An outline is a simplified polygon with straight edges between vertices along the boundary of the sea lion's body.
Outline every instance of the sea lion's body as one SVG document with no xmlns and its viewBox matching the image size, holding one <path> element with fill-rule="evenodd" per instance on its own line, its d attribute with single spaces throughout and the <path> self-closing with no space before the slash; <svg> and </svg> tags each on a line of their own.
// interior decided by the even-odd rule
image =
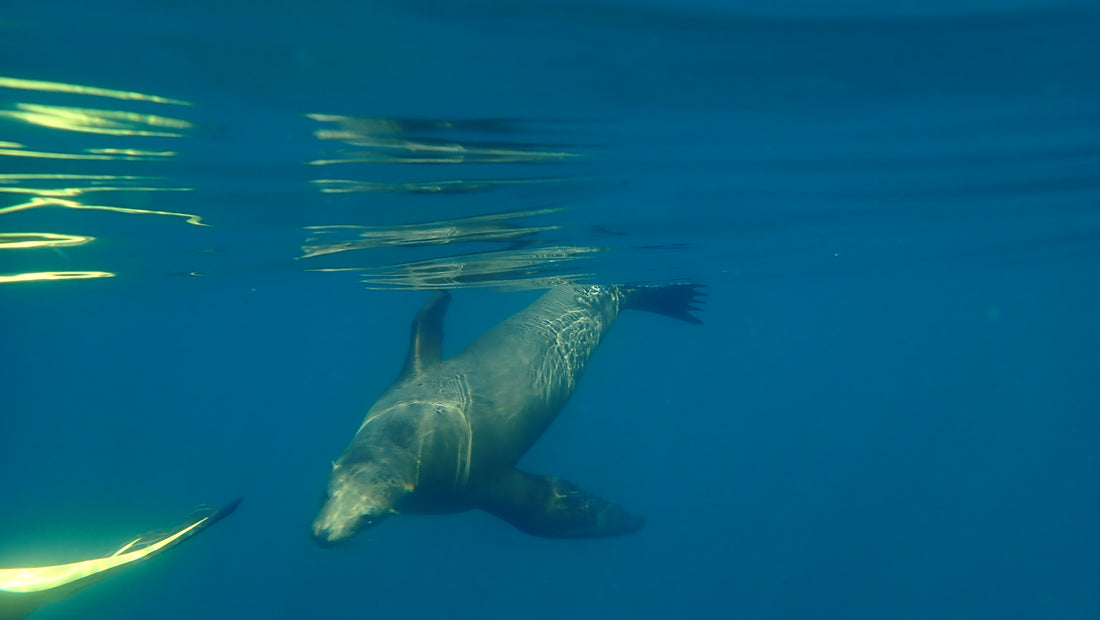
<svg viewBox="0 0 1100 620">
<path fill-rule="evenodd" d="M 394 513 L 440 513 L 482 508 L 533 534 L 558 537 L 602 536 L 626 533 L 641 526 L 642 520 L 562 479 L 521 473 L 514 466 L 562 410 L 597 346 L 623 308 L 636 307 L 696 322 L 690 314 L 697 290 L 688 284 L 669 287 L 561 286 L 548 292 L 531 305 L 494 327 L 456 356 L 441 360 L 442 319 L 450 296 L 439 292 L 414 320 L 409 354 L 402 375 L 371 408 L 355 437 L 335 465 L 327 498 L 313 530 L 321 543 L 341 541 L 362 526 Z"/>
</svg>

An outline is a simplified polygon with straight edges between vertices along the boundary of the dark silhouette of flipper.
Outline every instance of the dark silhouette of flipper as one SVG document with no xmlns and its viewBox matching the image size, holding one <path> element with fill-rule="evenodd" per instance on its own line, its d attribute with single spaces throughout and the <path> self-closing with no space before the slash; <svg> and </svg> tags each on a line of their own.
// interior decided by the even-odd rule
<svg viewBox="0 0 1100 620">
<path fill-rule="evenodd" d="M 644 525 L 644 519 L 630 514 L 620 506 L 588 492 L 561 478 L 531 474 L 517 470 L 512 470 L 485 485 L 479 504 L 480 508 L 506 521 L 522 531 L 537 536 L 551 538 L 589 538 L 615 536 L 635 532 Z"/>
<path fill-rule="evenodd" d="M 82 589 L 136 563 L 157 555 L 191 537 L 233 512 L 242 500 L 238 499 L 221 508 L 204 507 L 199 509 L 178 526 L 167 531 L 159 531 L 137 537 L 109 556 L 52 566 L 19 568 L 0 568 L 0 620 L 17 620 L 28 615 L 42 605 L 65 598 Z"/>
<path fill-rule="evenodd" d="M 622 289 L 626 294 L 625 308 L 647 311 L 700 325 L 703 322 L 691 313 L 701 311 L 702 297 L 707 294 L 702 291 L 703 285 L 686 283 L 659 285 L 623 285 Z"/>
<path fill-rule="evenodd" d="M 439 363 L 442 355 L 443 321 L 451 295 L 445 291 L 437 291 L 419 312 L 412 324 L 409 351 L 400 378 L 406 378 L 421 374 L 429 367 Z"/>
</svg>

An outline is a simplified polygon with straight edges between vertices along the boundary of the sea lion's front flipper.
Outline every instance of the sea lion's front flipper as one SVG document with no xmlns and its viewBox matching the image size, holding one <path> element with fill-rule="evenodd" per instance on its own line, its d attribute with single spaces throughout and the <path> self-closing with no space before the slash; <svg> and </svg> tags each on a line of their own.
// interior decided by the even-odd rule
<svg viewBox="0 0 1100 620">
<path fill-rule="evenodd" d="M 614 536 L 634 532 L 642 527 L 644 520 L 628 513 L 621 507 L 592 494 L 563 479 L 551 476 L 540 476 L 513 470 L 486 484 L 479 507 L 503 519 L 522 531 L 537 536 L 553 538 L 576 538 Z"/>
<path fill-rule="evenodd" d="M 424 369 L 440 362 L 442 353 L 443 321 L 446 310 L 450 300 L 450 294 L 445 291 L 438 291 L 423 307 L 418 313 L 412 324 L 409 349 L 406 361 L 401 374 L 401 378 L 422 373 Z"/>
</svg>

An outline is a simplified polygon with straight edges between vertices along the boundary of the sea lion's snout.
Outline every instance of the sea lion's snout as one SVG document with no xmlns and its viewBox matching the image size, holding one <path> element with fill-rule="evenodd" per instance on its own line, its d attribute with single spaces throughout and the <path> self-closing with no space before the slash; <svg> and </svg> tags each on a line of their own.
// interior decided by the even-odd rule
<svg viewBox="0 0 1100 620">
<path fill-rule="evenodd" d="M 323 515 L 314 522 L 312 529 L 312 537 L 319 546 L 326 548 L 335 546 L 346 541 L 359 531 L 375 524 L 383 518 L 379 515 L 362 515 L 340 520 L 322 520 Z"/>
<path fill-rule="evenodd" d="M 321 547 L 332 547 L 345 541 L 361 530 L 370 527 L 384 518 L 389 512 L 380 509 L 378 502 L 368 495 L 359 487 L 336 484 L 323 496 L 321 508 L 312 526 L 312 536 Z"/>
<path fill-rule="evenodd" d="M 328 530 L 320 529 L 315 525 L 312 531 L 312 538 L 317 545 L 323 548 L 328 548 L 336 546 L 345 539 L 334 537 Z"/>
<path fill-rule="evenodd" d="M 312 526 L 312 535 L 317 544 L 323 547 L 332 547 L 350 538 L 370 520 L 353 508 L 344 505 L 336 498 L 328 497 L 324 502 L 319 513 Z"/>
<path fill-rule="evenodd" d="M 312 529 L 312 538 L 317 545 L 323 548 L 329 548 L 337 546 L 345 542 L 353 536 L 359 530 L 358 526 L 332 528 L 315 523 Z"/>
</svg>

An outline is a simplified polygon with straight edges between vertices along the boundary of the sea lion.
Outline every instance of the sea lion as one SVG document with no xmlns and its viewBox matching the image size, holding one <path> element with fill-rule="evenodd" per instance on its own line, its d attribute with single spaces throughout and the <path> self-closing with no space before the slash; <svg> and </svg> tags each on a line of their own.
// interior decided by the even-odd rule
<svg viewBox="0 0 1100 620">
<path fill-rule="evenodd" d="M 442 322 L 451 295 L 440 291 L 422 308 L 412 324 L 410 348 L 401 374 L 368 412 L 352 441 L 332 466 L 321 508 L 312 528 L 315 540 L 324 547 L 338 543 L 394 514 L 452 513 L 478 508 L 498 516 L 524 532 L 543 537 L 570 538 L 611 536 L 634 532 L 643 525 L 643 519 L 560 478 L 526 473 L 515 469 L 517 462 L 552 422 L 571 395 L 592 353 L 621 311 L 632 308 L 658 313 L 694 323 L 701 288 L 693 283 L 658 286 L 599 285 L 556 287 L 516 314 L 495 326 L 456 356 L 442 361 Z"/>
</svg>

